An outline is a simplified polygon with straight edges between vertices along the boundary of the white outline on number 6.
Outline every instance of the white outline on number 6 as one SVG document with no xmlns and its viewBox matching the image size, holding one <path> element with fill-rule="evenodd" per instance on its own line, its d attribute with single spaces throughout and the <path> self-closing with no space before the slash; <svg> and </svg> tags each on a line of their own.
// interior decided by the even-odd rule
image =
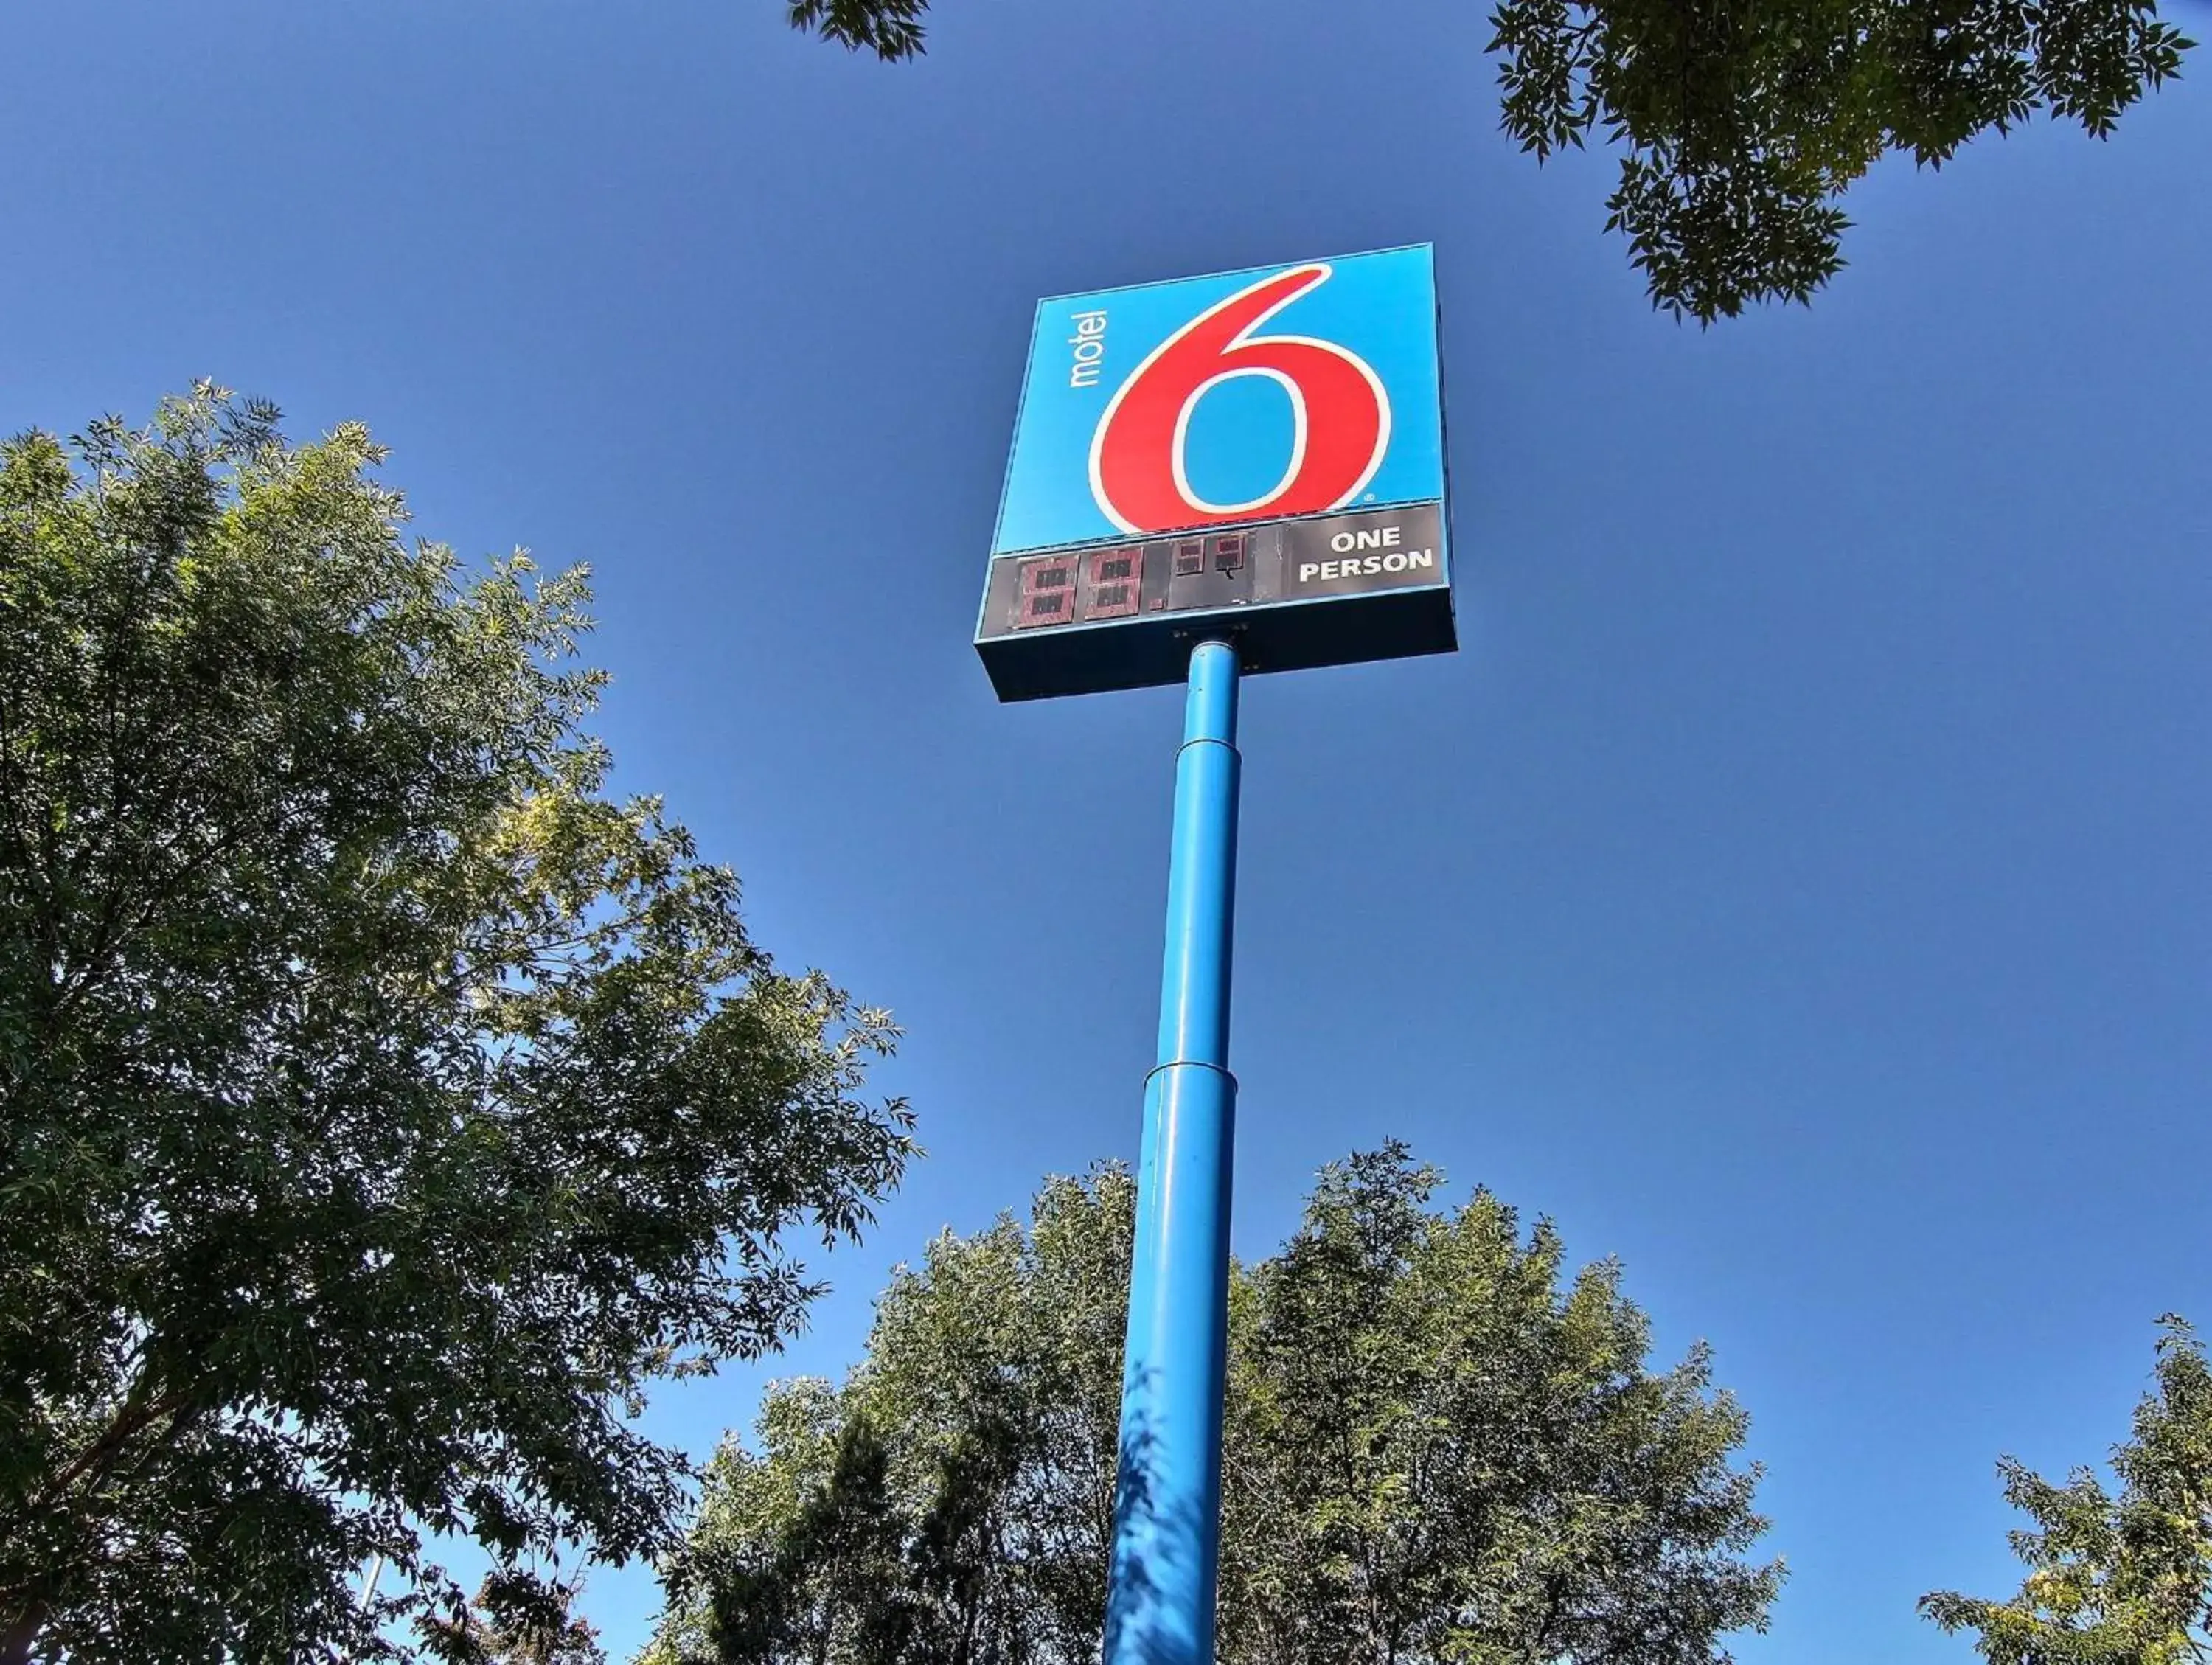
<svg viewBox="0 0 2212 1665">
<path fill-rule="evenodd" d="M 1288 374 L 1271 366 L 1237 367 L 1210 377 L 1187 394 L 1178 412 L 1170 443 L 1170 471 L 1178 495 L 1194 513 L 1211 515 L 1237 514 L 1261 508 L 1276 498 L 1298 477 L 1306 454 L 1309 417 L 1304 392 Z M 1292 406 L 1293 434 L 1290 463 L 1270 491 L 1244 503 L 1214 505 L 1197 497 L 1188 484 L 1184 441 L 1191 416 L 1200 398 L 1210 389 L 1239 375 L 1267 375 L 1284 385 Z M 1326 262 L 1273 271 L 1196 314 L 1147 355 L 1115 390 L 1095 428 L 1088 460 L 1089 482 L 1095 503 L 1120 531 L 1141 536 L 1154 529 L 1141 527 L 1124 518 L 1109 500 L 1100 475 L 1103 441 L 1126 394 L 1143 379 L 1153 364 L 1200 325 L 1259 290 L 1287 276 L 1310 272 L 1314 278 L 1258 314 L 1225 343 L 1217 360 L 1246 346 L 1300 345 L 1318 349 L 1348 362 L 1365 379 L 1375 398 L 1378 416 L 1376 441 L 1366 466 L 1348 489 L 1321 513 L 1342 507 L 1357 497 L 1376 473 L 1387 452 L 1393 425 L 1390 402 L 1382 382 L 1364 359 L 1336 343 L 1302 335 L 1256 336 L 1254 332 L 1273 316 L 1319 288 L 1334 272 Z"/>
</svg>

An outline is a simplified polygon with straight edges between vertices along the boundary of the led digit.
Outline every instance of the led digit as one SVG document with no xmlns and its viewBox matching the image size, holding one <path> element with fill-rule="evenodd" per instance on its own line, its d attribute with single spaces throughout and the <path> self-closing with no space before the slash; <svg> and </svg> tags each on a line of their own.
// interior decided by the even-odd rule
<svg viewBox="0 0 2212 1665">
<path fill-rule="evenodd" d="M 1018 629 L 1066 623 L 1073 619 L 1075 594 L 1073 559 L 1068 556 L 1054 556 L 1021 562 L 1012 624 Z"/>
<path fill-rule="evenodd" d="M 1083 615 L 1087 621 L 1130 616 L 1138 611 L 1144 561 L 1144 548 L 1138 546 L 1098 550 L 1090 556 L 1089 590 Z"/>
</svg>

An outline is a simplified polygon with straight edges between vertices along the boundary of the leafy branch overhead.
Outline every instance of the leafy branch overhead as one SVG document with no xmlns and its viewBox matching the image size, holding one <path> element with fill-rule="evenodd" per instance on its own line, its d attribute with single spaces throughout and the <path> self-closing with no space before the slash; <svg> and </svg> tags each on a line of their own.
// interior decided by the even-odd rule
<svg viewBox="0 0 2212 1665">
<path fill-rule="evenodd" d="M 1622 233 L 1656 307 L 1706 323 L 1765 300 L 1806 301 L 1844 266 L 1842 197 L 1878 161 L 1894 153 L 1937 168 L 1977 135 L 2005 132 L 2043 112 L 2105 137 L 2127 107 L 2177 73 L 2191 41 L 2158 15 L 2154 0 L 1498 0 L 1489 49 L 1499 55 L 1504 130 L 1540 161 L 1595 137 L 1620 153 L 1620 182 L 1607 202 L 1607 229 Z M 925 0 L 793 0 L 793 25 L 893 61 L 922 51 Z"/>
</svg>

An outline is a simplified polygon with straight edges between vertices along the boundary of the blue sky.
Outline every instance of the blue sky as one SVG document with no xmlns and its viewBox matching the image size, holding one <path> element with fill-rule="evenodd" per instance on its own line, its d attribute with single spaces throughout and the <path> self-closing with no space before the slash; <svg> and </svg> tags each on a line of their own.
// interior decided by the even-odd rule
<svg viewBox="0 0 2212 1665">
<path fill-rule="evenodd" d="M 968 642 L 1036 296 L 1423 240 L 1438 248 L 1463 647 L 1455 658 L 1257 679 L 1249 690 L 1235 1063 L 1243 1083 L 1237 1246 L 1256 1255 L 1280 1239 L 1317 1164 L 1387 1136 L 1560 1226 L 1577 1259 L 1618 1254 L 1669 1358 L 1701 1335 L 1748 1409 L 1789 1584 L 1753 1665 L 1969 1660 L 1911 1613 L 1929 1588 L 2010 1589 L 1997 1454 L 2057 1469 L 2100 1455 L 2146 1382 L 2157 1314 L 2212 1315 L 2203 1206 L 2212 1004 L 2212 493 L 2204 457 L 2212 363 L 2212 58 L 2099 144 L 2047 125 L 1971 149 L 1938 177 L 1888 167 L 1853 195 L 1850 266 L 1810 311 L 1770 311 L 1702 333 L 1654 315 L 1603 220 L 1601 158 L 1536 168 L 1498 135 L 1480 7 L 1218 1 L 1046 7 L 945 0 L 926 62 L 891 70 L 787 34 L 772 0 L 134 4 L 16 14 L 0 118 L 0 427 L 72 426 L 207 374 L 281 402 L 301 434 L 358 416 L 386 440 L 426 536 L 595 566 L 623 783 L 655 791 L 744 877 L 762 941 L 895 1009 L 911 1039 L 883 1084 L 912 1096 L 930 1152 L 776 1372 L 837 1371 L 854 1358 L 883 1273 L 941 1225 L 976 1228 L 1051 1171 L 1133 1152 L 1153 1019 L 1176 691 L 997 707 Z M 750 1416 L 760 1371 L 668 1395 L 656 1425 L 700 1449 Z M 589 1605 L 619 1656 L 642 1638 L 655 1596 L 635 1571 L 598 1576 Z M 1063 864 L 1057 900 L 1031 908 L 1039 850 Z"/>
</svg>

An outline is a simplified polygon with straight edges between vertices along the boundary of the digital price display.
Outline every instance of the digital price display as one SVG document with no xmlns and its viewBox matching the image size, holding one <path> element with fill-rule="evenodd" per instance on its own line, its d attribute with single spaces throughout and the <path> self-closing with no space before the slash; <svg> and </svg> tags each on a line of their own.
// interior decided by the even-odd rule
<svg viewBox="0 0 2212 1665">
<path fill-rule="evenodd" d="M 1449 651 L 1455 647 L 1432 259 L 1427 246 L 1047 300 L 1039 305 L 975 641 L 999 697 L 1017 700 L 1181 682 L 1194 641 L 1212 636 L 1232 641 L 1245 671 L 1267 671 Z"/>
</svg>

